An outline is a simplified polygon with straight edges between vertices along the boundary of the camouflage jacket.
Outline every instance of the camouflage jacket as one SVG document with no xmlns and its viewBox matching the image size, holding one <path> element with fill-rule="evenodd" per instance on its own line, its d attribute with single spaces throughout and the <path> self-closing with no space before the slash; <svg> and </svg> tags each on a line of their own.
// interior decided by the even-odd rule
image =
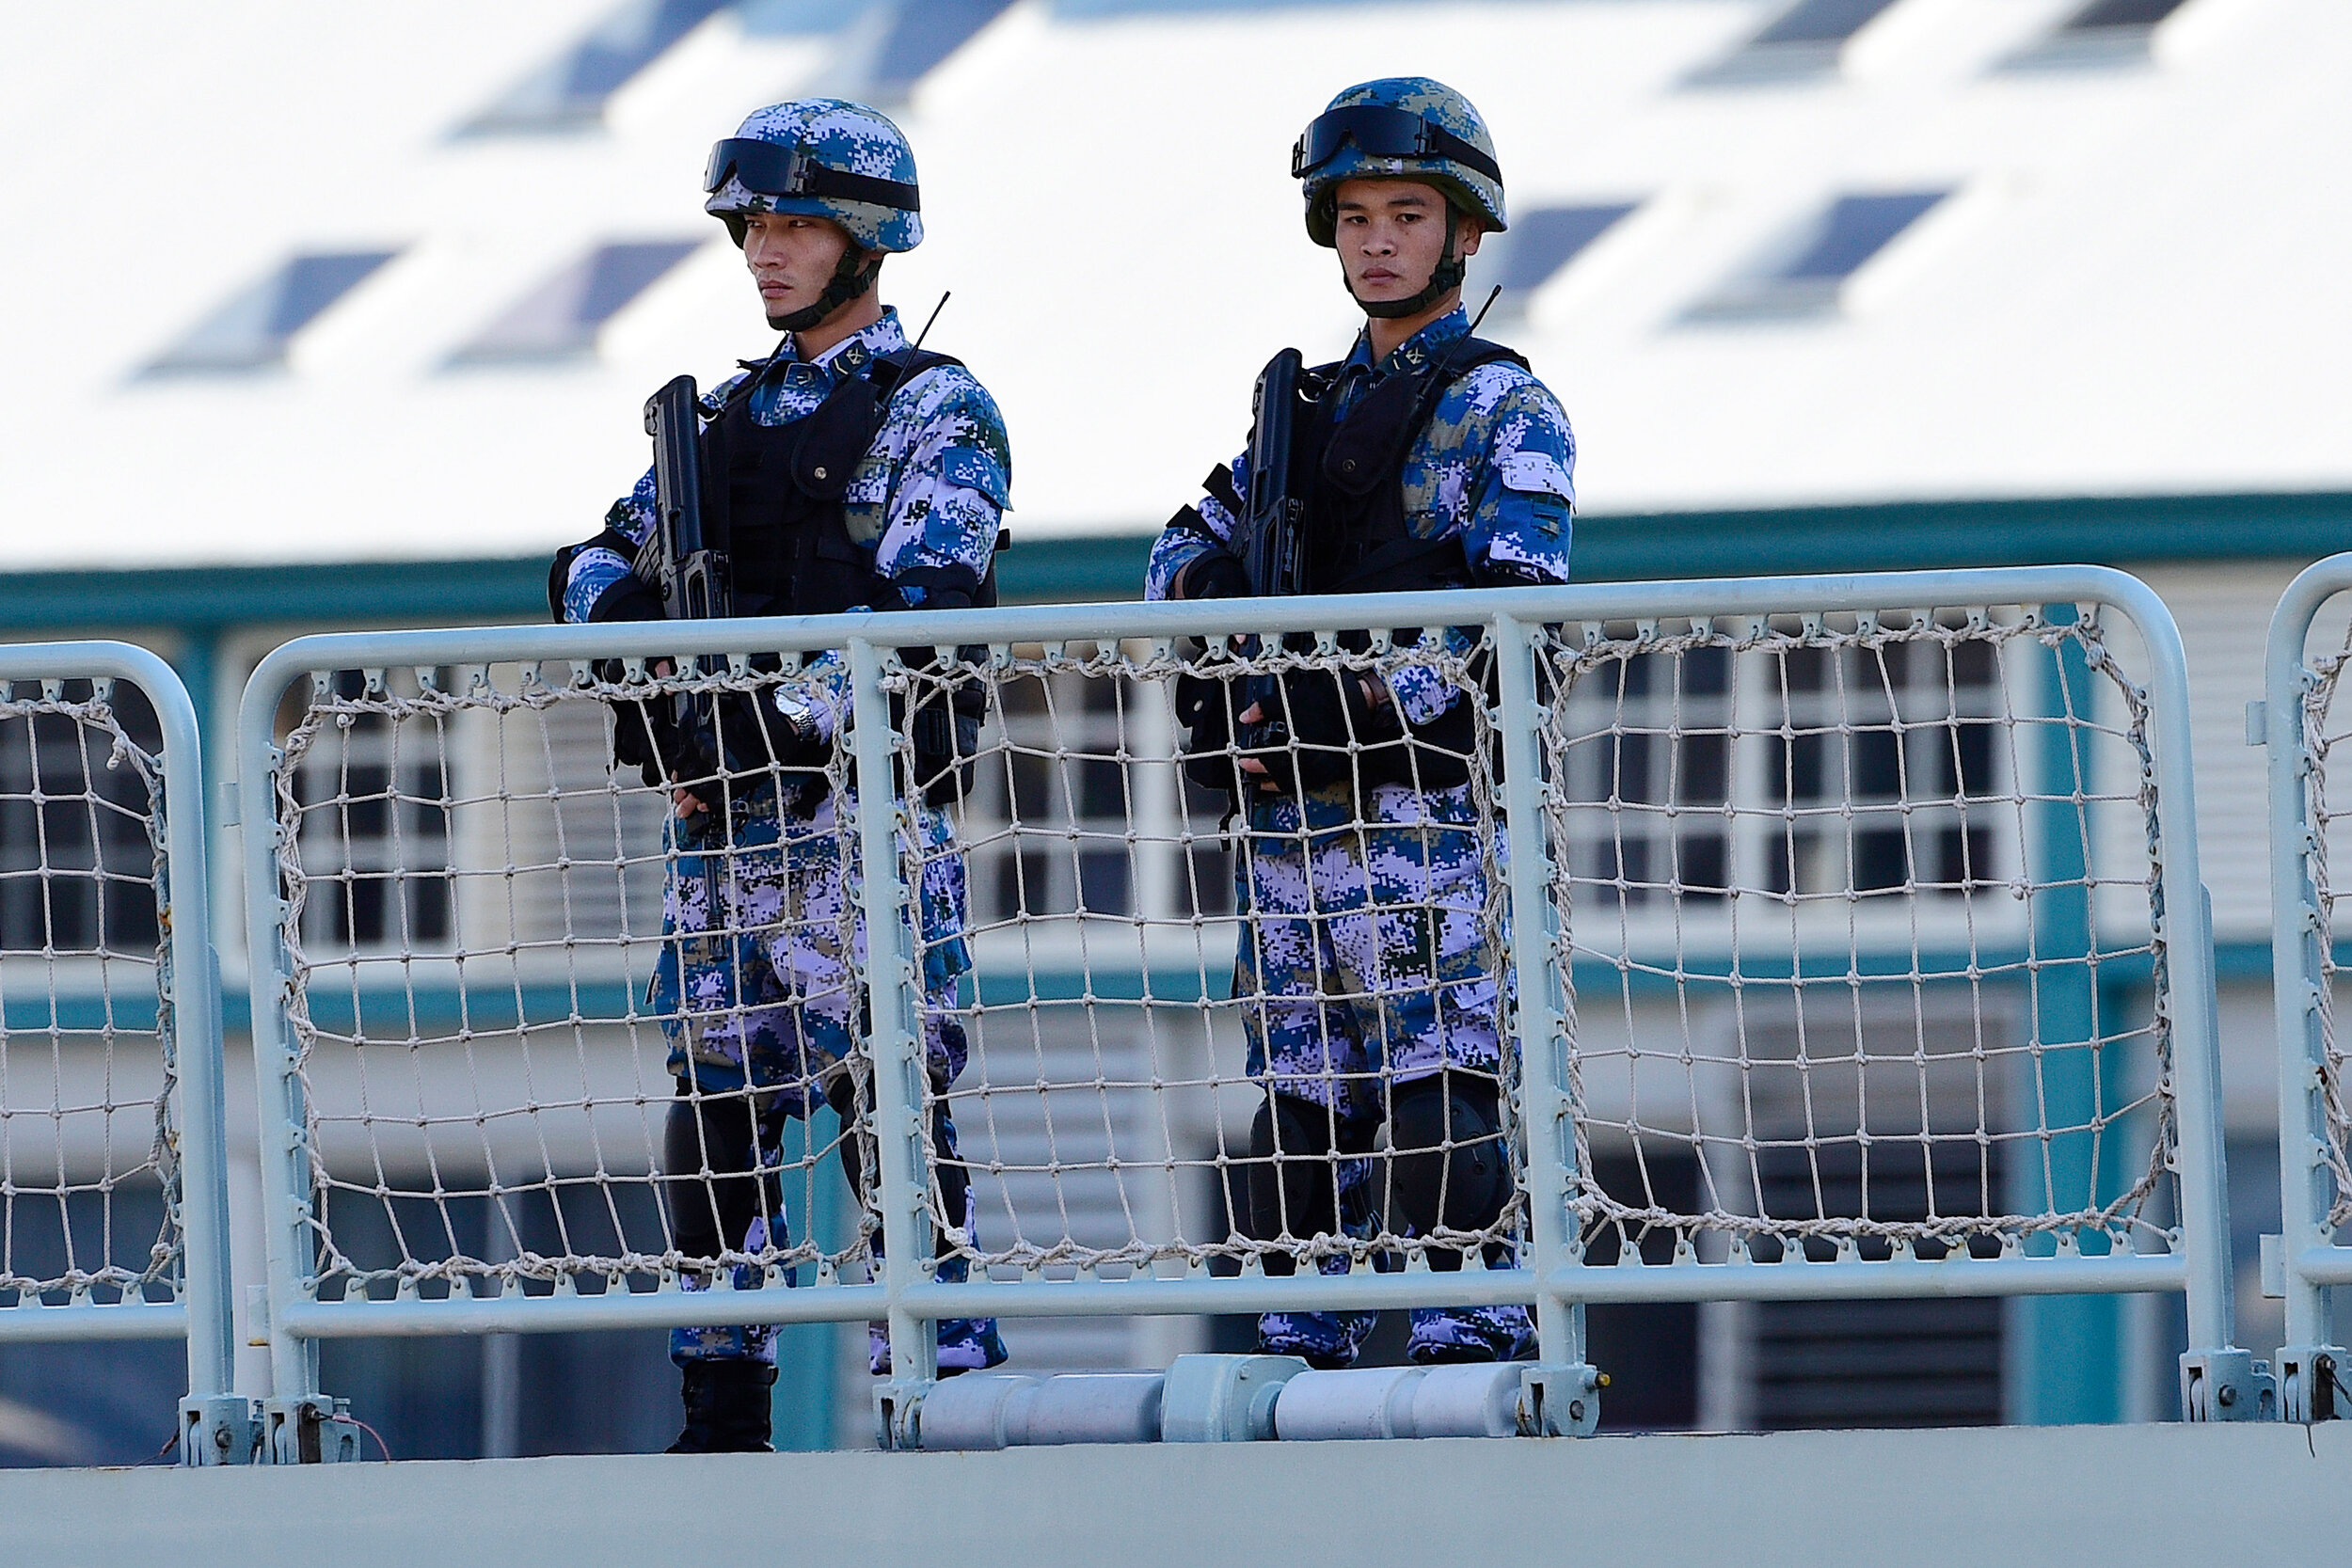
<svg viewBox="0 0 2352 1568">
<path fill-rule="evenodd" d="M 1507 360 L 1486 364 L 1458 378 L 1443 394 L 1407 455 L 1401 476 L 1408 527 L 1417 538 L 1435 539 L 1459 534 L 1471 569 L 1506 563 L 1556 581 L 1567 581 L 1572 531 L 1575 441 L 1566 416 L 1547 388 L 1527 370 Z M 1146 596 L 1162 600 L 1183 566 L 1206 551 L 1236 546 L 1241 522 L 1216 497 L 1204 496 L 1163 531 L 1151 555 Z M 1359 334 L 1343 366 L 1339 406 L 1346 410 L 1397 366 L 1412 343 L 1432 352 L 1469 335 L 1469 315 L 1458 308 L 1416 334 L 1377 367 L 1372 364 L 1369 333 Z M 1415 672 L 1400 671 L 1401 694 L 1415 720 L 1426 720 L 1452 700 L 1440 689 L 1413 690 Z M 1249 481 L 1246 452 L 1231 465 L 1235 491 L 1247 504 Z"/>
</svg>

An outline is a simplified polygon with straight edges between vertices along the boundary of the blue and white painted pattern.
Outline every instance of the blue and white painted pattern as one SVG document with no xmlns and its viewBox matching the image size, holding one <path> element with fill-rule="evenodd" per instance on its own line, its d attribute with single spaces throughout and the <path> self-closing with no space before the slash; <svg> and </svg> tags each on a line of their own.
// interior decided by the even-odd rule
<svg viewBox="0 0 2352 1568">
<path fill-rule="evenodd" d="M 817 162 L 839 170 L 914 186 L 918 182 L 913 151 L 901 130 L 884 115 L 869 106 L 837 99 L 811 98 L 775 103 L 751 113 L 737 131 L 736 137 L 802 148 Z M 706 202 L 706 211 L 718 215 L 766 213 L 797 213 L 829 219 L 840 225 L 861 246 L 889 252 L 912 251 L 925 237 L 919 212 L 830 197 L 777 197 L 751 191 L 739 179 L 729 178 Z"/>
</svg>

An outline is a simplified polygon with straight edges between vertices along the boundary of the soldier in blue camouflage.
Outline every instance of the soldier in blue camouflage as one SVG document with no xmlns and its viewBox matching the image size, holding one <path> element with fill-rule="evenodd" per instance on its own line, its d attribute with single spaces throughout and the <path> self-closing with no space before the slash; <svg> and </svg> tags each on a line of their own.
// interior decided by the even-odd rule
<svg viewBox="0 0 2352 1568">
<path fill-rule="evenodd" d="M 1502 1101 L 1501 993 L 1488 936 L 1490 883 L 1505 858 L 1499 830 L 1483 830 L 1470 779 L 1476 741 L 1469 692 L 1425 660 L 1370 675 L 1283 676 L 1279 714 L 1226 711 L 1218 694 L 1178 695 L 1196 778 L 1222 775 L 1246 820 L 1248 853 L 1236 858 L 1240 939 L 1233 994 L 1244 1002 L 1248 1070 L 1269 1092 L 1252 1128 L 1248 1193 L 1233 1205 L 1251 1241 L 1299 1243 L 1327 1269 L 1345 1266 L 1340 1236 L 1491 1234 L 1512 1195 Z M 1506 223 L 1501 172 L 1485 122 L 1460 93 L 1422 77 L 1370 81 L 1338 94 L 1293 150 L 1311 240 L 1338 250 L 1344 285 L 1368 320 L 1346 358 L 1306 373 L 1285 479 L 1304 506 L 1308 593 L 1566 581 L 1573 510 L 1574 440 L 1561 405 L 1515 353 L 1474 338 L 1460 299 L 1465 260 Z M 1253 482 L 1247 454 L 1212 473 L 1203 497 L 1177 513 L 1153 547 L 1146 590 L 1152 598 L 1211 598 L 1256 593 L 1241 558 Z M 1415 1309 L 1407 1354 L 1422 1364 L 1522 1357 L 1534 1349 L 1528 1311 L 1511 1307 Z M 1350 1365 L 1375 1320 L 1362 1313 L 1269 1313 L 1260 1321 L 1261 1347 L 1327 1366 Z M 1252 755 L 1234 737 L 1279 717 L 1290 755 Z M 1460 1267 L 1462 1249 L 1429 1245 L 1433 1267 Z M 1309 760 L 1317 746 L 1349 760 L 1317 770 Z M 1508 1242 L 1486 1241 L 1490 1259 L 1508 1258 Z M 1287 1273 L 1289 1258 L 1267 1256 L 1268 1273 Z"/>
<path fill-rule="evenodd" d="M 993 398 L 961 362 L 911 348 L 896 313 L 877 298 L 880 264 L 923 238 L 913 151 L 896 126 L 870 107 L 810 98 L 761 108 L 712 151 L 705 203 L 740 246 L 781 346 L 701 398 L 705 528 L 728 554 L 734 613 L 774 614 L 962 607 L 993 600 L 991 563 L 1009 500 L 1009 442 Z M 663 939 L 648 1002 L 664 1025 L 678 1089 L 664 1140 L 676 1250 L 686 1258 L 734 1259 L 739 1285 L 758 1284 L 763 1256 L 788 1244 L 778 1164 L 784 1119 L 829 1103 L 853 1126 L 871 1073 L 858 1052 L 865 949 L 855 797 L 840 757 L 850 717 L 840 656 L 829 652 L 720 708 L 716 735 L 679 725 L 657 705 L 621 707 L 615 757 L 673 790 Z M 963 862 L 946 814 L 918 792 L 900 852 L 917 865 L 914 918 L 924 974 L 922 1019 L 930 1079 L 942 1093 L 964 1067 L 965 1038 L 954 1013 L 969 961 Z M 687 1422 L 677 1451 L 765 1449 L 776 1353 L 772 1326 L 675 1330 L 671 1353 L 683 1370 Z M 549 594 L 561 619 L 577 622 L 659 618 L 663 610 L 639 562 L 656 528 L 656 480 L 651 470 L 609 513 L 600 535 L 560 553 Z M 1006 1356 L 993 1320 L 947 1320 L 938 1326 L 942 1373 L 994 1365 Z M 969 1236 L 970 1198 L 943 1101 L 931 1123 L 941 1200 Z M 862 1138 L 841 1142 L 844 1169 L 870 1210 Z M 887 1370 L 887 1339 L 872 1335 L 875 1371 Z M 946 1260 L 941 1277 L 962 1278 L 961 1261 Z"/>
</svg>

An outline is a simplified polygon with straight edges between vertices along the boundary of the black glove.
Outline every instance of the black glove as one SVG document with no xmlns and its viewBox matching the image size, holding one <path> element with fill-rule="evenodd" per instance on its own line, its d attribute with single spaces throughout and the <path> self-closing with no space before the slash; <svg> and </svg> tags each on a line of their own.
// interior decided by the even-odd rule
<svg viewBox="0 0 2352 1568">
<path fill-rule="evenodd" d="M 1265 763 L 1271 777 L 1287 790 L 1311 792 L 1356 776 L 1362 750 L 1399 741 L 1404 734 L 1393 701 L 1375 704 L 1367 689 L 1367 677 L 1349 670 L 1296 669 L 1249 683 L 1261 718 L 1242 726 L 1244 747 Z"/>
<path fill-rule="evenodd" d="M 1228 551 L 1211 550 L 1194 558 L 1184 569 L 1184 597 L 1190 600 L 1248 596 L 1251 594 L 1248 574 L 1241 561 Z"/>
<path fill-rule="evenodd" d="M 680 705 L 673 695 L 659 695 L 641 702 L 614 702 L 613 756 L 616 766 L 636 768 L 647 788 L 663 788 L 672 783 L 708 778 L 718 770 L 716 753 L 701 725 L 678 714 Z M 618 679 L 618 671 L 598 670 L 608 679 Z"/>
<path fill-rule="evenodd" d="M 1200 787 L 1238 798 L 1245 786 L 1237 776 L 1236 760 L 1228 750 L 1236 728 L 1232 715 L 1247 704 L 1234 701 L 1239 681 L 1186 673 L 1177 676 L 1173 693 L 1174 718 L 1187 734 L 1183 749 L 1183 767 L 1187 777 Z"/>
</svg>

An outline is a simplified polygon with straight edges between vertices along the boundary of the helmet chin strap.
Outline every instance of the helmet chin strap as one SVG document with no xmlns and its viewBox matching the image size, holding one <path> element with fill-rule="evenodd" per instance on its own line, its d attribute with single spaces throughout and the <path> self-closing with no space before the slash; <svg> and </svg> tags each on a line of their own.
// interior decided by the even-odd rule
<svg viewBox="0 0 2352 1568">
<path fill-rule="evenodd" d="M 1444 248 L 1424 288 L 1408 298 L 1391 301 L 1369 301 L 1357 294 L 1343 264 L 1343 284 L 1362 310 L 1370 317 L 1392 319 L 1419 314 L 1462 284 L 1466 276 L 1466 259 L 1456 253 L 1456 215 L 1449 203 Z"/>
<path fill-rule="evenodd" d="M 845 249 L 827 285 L 808 306 L 783 316 L 769 316 L 769 325 L 780 331 L 801 331 L 819 325 L 845 305 L 860 297 L 873 287 L 882 261 L 878 256 L 869 262 L 861 247 L 851 245 Z"/>
</svg>

